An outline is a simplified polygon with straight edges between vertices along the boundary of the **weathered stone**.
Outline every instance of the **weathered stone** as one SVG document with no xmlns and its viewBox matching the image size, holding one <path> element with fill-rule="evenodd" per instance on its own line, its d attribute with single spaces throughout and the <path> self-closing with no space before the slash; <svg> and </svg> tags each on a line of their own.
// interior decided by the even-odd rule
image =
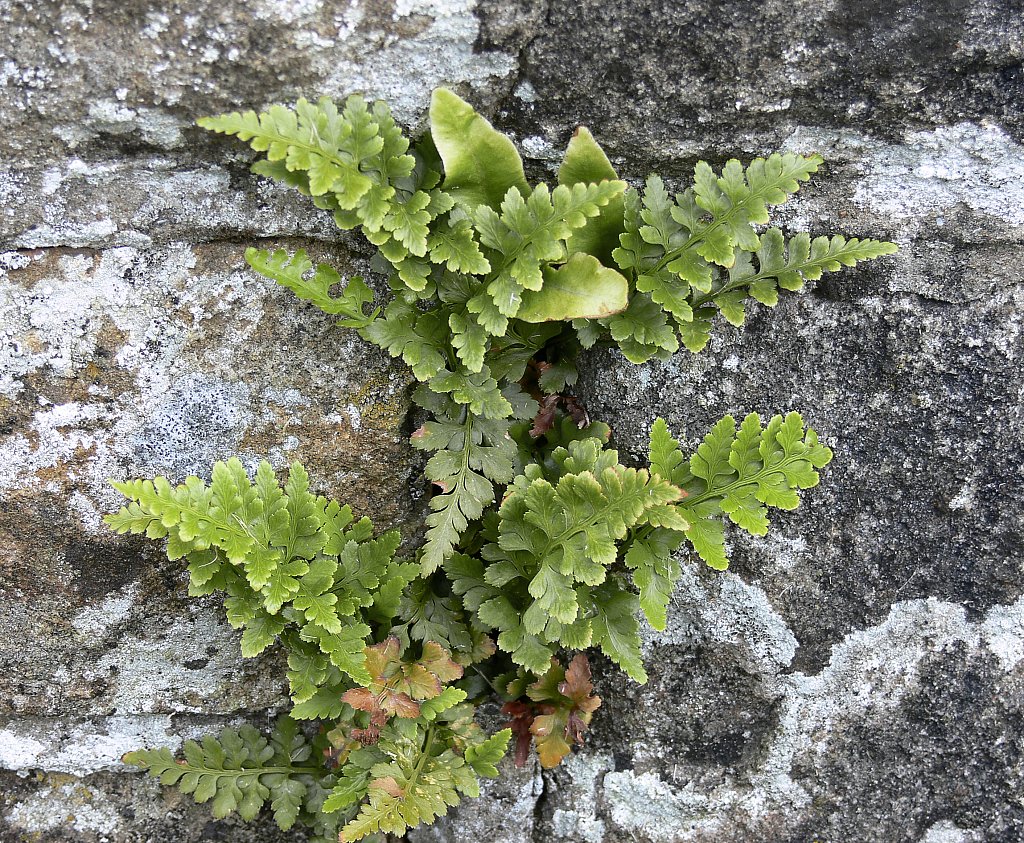
<svg viewBox="0 0 1024 843">
<path fill-rule="evenodd" d="M 113 840 L 192 841 L 221 841 L 232 843 L 300 843 L 306 838 L 301 832 L 282 832 L 272 824 L 211 820 L 208 810 L 197 810 L 191 799 L 159 785 L 152 779 L 115 773 L 97 773 L 82 778 L 59 773 L 41 773 L 23 779 L 9 772 L 0 772 L 0 801 L 6 822 L 4 841 L 41 843 L 70 840 L 82 843 L 106 843 Z"/>
<path fill-rule="evenodd" d="M 1024 324 L 1023 22 L 1012 0 L 873 3 L 745 2 L 414 0 L 391 3 L 120 3 L 3 2 L 0 163 L 0 591 L 0 788 L 5 840 L 288 840 L 269 823 L 227 823 L 118 765 L 119 754 L 139 744 L 171 744 L 229 722 L 260 722 L 286 702 L 280 655 L 244 661 L 215 601 L 187 600 L 181 571 L 150 544 L 108 534 L 98 519 L 119 502 L 106 478 L 162 472 L 178 480 L 236 452 L 247 462 L 304 460 L 319 488 L 411 534 L 425 489 L 406 443 L 409 377 L 402 367 L 246 270 L 240 256 L 248 244 L 301 246 L 347 270 L 366 272 L 367 249 L 298 197 L 248 174 L 249 152 L 192 128 L 201 114 L 358 89 L 388 99 L 405 125 L 420 128 L 431 87 L 452 84 L 518 139 L 534 176 L 550 175 L 574 126 L 588 124 L 629 180 L 656 169 L 681 185 L 697 158 L 749 157 L 782 148 L 823 154 L 828 165 L 777 217 L 786 228 L 896 239 L 899 255 L 824 280 L 772 310 L 754 306 L 742 331 L 720 325 L 707 352 L 636 368 L 608 351 L 588 355 L 576 390 L 594 417 L 609 420 L 623 454 L 641 460 L 650 423 L 659 414 L 691 446 L 722 413 L 801 411 L 836 453 L 800 511 L 778 515 L 764 540 L 730 532 L 732 571 L 720 576 L 687 558 L 665 632 L 644 631 L 650 682 L 641 689 L 599 659 L 594 673 L 602 700 L 585 748 L 552 773 L 503 765 L 503 779 L 413 840 L 720 841 L 1017 841 L 1023 836 L 1024 656 Z"/>
<path fill-rule="evenodd" d="M 522 55 L 518 93 L 527 95 L 505 101 L 512 127 L 540 135 L 567 134 L 575 124 L 588 125 L 611 151 L 639 164 L 656 164 L 663 173 L 697 155 L 714 158 L 777 148 L 799 127 L 855 128 L 901 142 L 907 129 L 952 125 L 965 120 L 993 119 L 1018 136 L 1024 129 L 1020 113 L 1024 27 L 1013 0 L 939 0 L 935 2 L 863 0 L 854 6 L 801 0 L 761 3 L 727 0 L 577 2 L 552 0 Z M 499 22 L 507 19 L 502 0 L 487 0 Z M 494 47 L 503 47 L 507 24 L 490 40 Z M 513 45 L 523 38 L 512 32 Z"/>
</svg>

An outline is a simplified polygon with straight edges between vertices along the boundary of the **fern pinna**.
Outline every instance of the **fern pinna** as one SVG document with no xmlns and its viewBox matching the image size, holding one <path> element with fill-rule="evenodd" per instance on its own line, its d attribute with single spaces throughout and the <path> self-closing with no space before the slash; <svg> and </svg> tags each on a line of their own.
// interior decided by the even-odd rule
<svg viewBox="0 0 1024 843">
<path fill-rule="evenodd" d="M 580 742 L 598 705 L 586 656 L 578 652 L 563 666 L 560 653 L 596 647 L 639 683 L 647 679 L 640 652 L 639 615 L 662 630 L 682 557 L 691 551 L 716 570 L 727 568 L 725 523 L 758 535 L 767 532 L 769 508 L 793 509 L 832 456 L 798 415 L 722 419 L 692 453 L 686 453 L 660 418 L 651 429 L 649 466 L 622 465 L 605 424 L 590 421 L 571 389 L 582 350 L 609 343 L 635 363 L 705 348 L 718 314 L 738 327 L 750 298 L 767 306 L 821 274 L 896 251 L 890 242 L 793 234 L 769 227 L 769 207 L 785 202 L 822 164 L 818 156 L 772 155 L 749 164 L 695 165 L 692 183 L 673 195 L 657 175 L 636 188 L 622 181 L 589 131 L 581 127 L 570 140 L 555 186 L 529 184 L 514 144 L 451 91 L 438 89 L 430 106 L 430 130 L 413 145 L 384 106 L 352 95 L 340 109 L 329 99 L 199 120 L 206 129 L 237 136 L 265 155 L 252 169 L 302 191 L 343 229 L 358 229 L 378 250 L 372 267 L 388 278 L 392 295 L 375 307 L 372 288 L 298 252 L 246 250 L 247 264 L 408 365 L 419 384 L 412 397 L 429 417 L 412 436 L 412 446 L 429 453 L 424 473 L 435 486 L 422 545 L 411 558 L 400 557 L 397 531 L 375 535 L 369 520 L 314 492 L 301 465 L 292 465 L 283 484 L 265 461 L 249 476 L 237 458 L 213 466 L 210 483 L 191 476 L 175 487 L 165 477 L 114 484 L 130 502 L 106 521 L 114 529 L 166 540 L 168 556 L 187 561 L 192 595 L 220 592 L 246 657 L 279 646 L 286 651 L 292 708 L 267 739 L 248 726 L 186 745 L 182 762 L 164 748 L 132 752 L 125 758 L 212 807 L 215 815 L 252 819 L 266 802 L 282 829 L 301 822 L 316 840 L 357 840 L 426 824 L 481 788 L 515 736 L 515 763 L 525 763 L 533 742 L 544 767 L 554 766 Z M 489 737 L 475 721 L 476 707 L 497 691 L 510 723 Z"/>
</svg>

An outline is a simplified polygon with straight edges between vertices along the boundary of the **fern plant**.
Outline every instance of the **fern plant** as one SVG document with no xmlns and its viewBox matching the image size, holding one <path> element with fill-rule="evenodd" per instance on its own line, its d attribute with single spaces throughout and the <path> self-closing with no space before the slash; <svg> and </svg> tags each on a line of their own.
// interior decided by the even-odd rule
<svg viewBox="0 0 1024 843">
<path fill-rule="evenodd" d="M 279 646 L 286 651 L 292 708 L 267 739 L 248 726 L 186 745 L 182 762 L 160 747 L 125 757 L 223 815 L 252 819 L 266 802 L 282 829 L 301 822 L 317 840 L 358 840 L 431 822 L 493 775 L 514 734 L 516 764 L 526 763 L 532 741 L 545 768 L 556 765 L 580 742 L 598 706 L 584 649 L 597 647 L 637 682 L 644 683 L 638 616 L 664 630 L 681 554 L 692 552 L 718 571 L 727 568 L 725 523 L 762 536 L 770 508 L 793 509 L 832 456 L 798 415 L 722 419 L 692 453 L 686 454 L 660 418 L 651 429 L 649 466 L 624 466 L 601 422 L 592 422 L 572 390 L 579 354 L 599 343 L 615 346 L 633 363 L 705 348 L 717 316 L 741 326 L 749 298 L 772 307 L 780 294 L 831 271 L 896 251 L 891 242 L 786 234 L 768 226 L 770 207 L 786 201 L 822 164 L 818 156 L 776 155 L 715 170 L 697 163 L 692 184 L 673 196 L 656 175 L 638 189 L 622 181 L 589 131 L 580 127 L 569 144 L 554 187 L 529 183 L 513 143 L 451 91 L 438 89 L 431 100 L 429 132 L 411 144 L 384 106 L 352 95 L 340 110 L 330 99 L 201 119 L 200 126 L 245 140 L 265 156 L 252 169 L 307 194 L 341 229 L 358 229 L 378 250 L 371 268 L 387 277 L 392 295 L 377 305 L 370 286 L 298 253 L 247 249 L 247 264 L 408 365 L 418 383 L 412 399 L 428 415 L 411 444 L 429 454 L 424 473 L 435 486 L 422 544 L 410 558 L 398 557 L 398 532 L 381 533 L 338 503 L 313 493 L 303 466 L 293 463 L 283 484 L 265 461 L 250 478 L 237 458 L 214 466 L 209 484 L 193 476 L 177 487 L 164 478 L 114 483 L 130 502 L 106 520 L 113 529 L 165 540 L 169 558 L 186 560 L 194 596 L 222 592 L 245 657 Z M 510 723 L 489 737 L 475 721 L 475 709 L 497 692 Z M 561 651 L 577 653 L 562 667 Z"/>
</svg>

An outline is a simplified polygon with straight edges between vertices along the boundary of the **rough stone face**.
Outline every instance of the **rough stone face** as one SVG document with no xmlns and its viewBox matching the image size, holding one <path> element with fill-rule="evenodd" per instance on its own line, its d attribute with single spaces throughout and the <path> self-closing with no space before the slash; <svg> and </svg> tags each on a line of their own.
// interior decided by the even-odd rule
<svg viewBox="0 0 1024 843">
<path fill-rule="evenodd" d="M 742 331 L 720 325 L 707 351 L 636 369 L 611 352 L 589 356 L 576 389 L 594 417 L 610 421 L 620 450 L 639 461 L 655 415 L 692 446 L 723 413 L 802 411 L 836 455 L 799 512 L 777 515 L 766 539 L 730 533 L 732 570 L 720 576 L 687 559 L 665 633 L 644 632 L 650 682 L 641 689 L 599 659 L 595 675 L 602 700 L 586 747 L 555 772 L 513 771 L 438 825 L 409 834 L 414 841 L 908 841 L 930 843 L 1021 840 L 1024 834 L 1024 270 L 1024 29 L 1012 0 L 810 3 L 436 0 L 151 4 L 0 1 L 0 121 L 0 594 L 0 839 L 52 841 L 291 841 L 268 823 L 227 823 L 118 765 L 120 754 L 139 745 L 168 744 L 241 719 L 261 724 L 286 701 L 280 656 L 244 661 L 216 602 L 187 600 L 181 571 L 150 544 L 107 534 L 99 518 L 118 504 L 106 478 L 162 473 L 178 480 L 232 454 L 280 467 L 300 458 L 323 490 L 412 535 L 425 489 L 406 441 L 409 377 L 403 368 L 245 269 L 245 245 L 303 247 L 347 270 L 366 272 L 367 251 L 299 198 L 249 175 L 246 150 L 191 127 L 198 115 L 356 89 L 388 99 L 406 126 L 421 127 L 430 89 L 454 85 L 520 141 L 533 176 L 549 176 L 576 124 L 588 124 L 629 180 L 655 169 L 681 185 L 696 159 L 747 158 L 782 148 L 823 154 L 828 165 L 777 217 L 786 228 L 895 239 L 900 254 L 822 281 L 771 310 L 754 306 Z"/>
</svg>

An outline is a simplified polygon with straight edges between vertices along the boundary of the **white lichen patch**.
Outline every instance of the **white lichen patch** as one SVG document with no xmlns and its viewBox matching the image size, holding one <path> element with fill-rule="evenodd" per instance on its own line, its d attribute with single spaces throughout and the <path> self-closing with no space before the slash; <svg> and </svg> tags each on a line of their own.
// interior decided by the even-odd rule
<svg viewBox="0 0 1024 843">
<path fill-rule="evenodd" d="M 119 767 L 122 754 L 142 746 L 161 745 L 177 740 L 169 736 L 170 716 L 115 716 L 86 721 L 63 720 L 55 718 L 27 718 L 8 724 L 0 733 L 0 767 L 16 771 L 26 771 L 35 769 L 79 775 Z"/>
<path fill-rule="evenodd" d="M 1002 219 L 1014 225 L 1024 225 L 1024 149 L 997 126 L 963 123 L 929 132 L 911 133 L 905 147 L 888 147 L 872 153 L 870 169 L 854 194 L 854 201 L 896 218 L 933 213 L 963 204 L 978 214 Z"/>
<path fill-rule="evenodd" d="M 758 549 L 762 555 L 759 560 L 766 564 L 760 570 L 767 572 L 767 565 L 770 565 L 774 572 L 784 573 L 795 569 L 799 563 L 803 561 L 808 547 L 806 539 L 800 535 L 789 536 L 777 529 L 771 531 L 765 536 L 743 536 L 745 545 Z"/>
<path fill-rule="evenodd" d="M 25 218 L 32 223 L 21 229 L 13 228 L 9 242 L 13 247 L 27 249 L 54 247 L 99 248 L 148 245 L 155 240 L 168 240 L 186 230 L 198 240 L 201 232 L 230 230 L 262 236 L 298 235 L 332 237 L 337 234 L 331 219 L 294 192 L 267 180 L 256 181 L 243 190 L 231 185 L 228 172 L 220 167 L 186 168 L 177 161 L 160 156 L 124 161 L 86 163 L 74 158 L 41 174 L 22 175 L 13 170 L 8 178 L 15 201 L 32 204 L 34 212 Z M 0 168 L 0 187 L 6 177 Z"/>
<path fill-rule="evenodd" d="M 108 529 L 103 522 L 104 513 L 97 507 L 97 502 L 79 491 L 75 490 L 68 497 L 67 504 L 69 510 L 83 529 L 84 533 L 93 535 L 106 534 Z"/>
<path fill-rule="evenodd" d="M 134 461 L 142 475 L 167 474 L 180 478 L 209 471 L 209 466 L 218 459 L 227 459 L 237 451 L 237 446 L 252 418 L 251 389 L 246 383 L 228 381 L 198 373 L 190 373 L 176 380 L 164 396 L 155 403 L 142 426 L 131 438 Z"/>
<path fill-rule="evenodd" d="M 78 452 L 88 452 L 96 446 L 95 436 L 76 428 L 92 424 L 102 416 L 101 410 L 94 406 L 71 402 L 36 412 L 27 434 L 17 433 L 0 443 L 0 488 L 16 488 L 23 485 L 40 469 L 72 460 Z"/>
<path fill-rule="evenodd" d="M 193 723 L 179 718 L 172 723 L 172 716 L 165 714 L 147 715 L 117 715 L 79 720 L 68 717 L 28 717 L 9 723 L 0 730 L 0 768 L 23 773 L 35 770 L 79 776 L 84 776 L 104 770 L 126 770 L 121 758 L 125 753 L 141 748 L 167 747 L 177 751 L 185 739 L 200 738 L 209 731 L 209 723 Z"/>
<path fill-rule="evenodd" d="M 162 473 L 179 479 L 208 472 L 211 462 L 234 454 L 247 430 L 273 420 L 271 405 L 296 413 L 313 405 L 297 388 L 273 386 L 269 376 L 259 379 L 265 395 L 238 377 L 238 361 L 249 361 L 267 295 L 284 295 L 241 268 L 196 272 L 196 254 L 190 246 L 174 244 L 158 250 L 118 248 L 90 254 L 74 253 L 61 256 L 42 269 L 10 259 L 11 269 L 0 273 L 0 395 L 24 403 L 26 378 L 40 374 L 26 424 L 0 441 L 0 490 L 31 487 L 42 470 L 66 465 L 64 476 L 73 489 L 67 501 L 87 532 L 103 531 L 100 519 L 120 499 L 107 483 L 110 478 Z M 117 378 L 115 390 L 95 384 L 71 401 L 55 402 L 64 384 L 94 369 L 100 359 Z M 350 380 L 344 368 L 331 374 L 341 388 Z M 19 271 L 35 273 L 31 286 L 20 282 Z"/>
<path fill-rule="evenodd" d="M 552 814 L 552 828 L 558 839 L 600 843 L 606 839 L 606 823 L 597 814 L 597 790 L 607 772 L 614 769 L 614 760 L 610 754 L 581 752 L 570 755 L 562 762 L 561 769 L 570 777 L 567 791 L 560 793 L 559 806 Z"/>
<path fill-rule="evenodd" d="M 279 20 L 289 24 L 308 22 L 319 12 L 323 5 L 322 0 L 259 0 L 253 4 L 255 18 L 262 20 Z"/>
<path fill-rule="evenodd" d="M 59 376 L 69 377 L 88 364 L 95 354 L 98 334 L 107 320 L 127 336 L 129 343 L 137 347 L 156 340 L 164 340 L 171 329 L 166 318 L 167 298 L 184 289 L 195 260 L 189 247 L 179 246 L 160 251 L 152 262 L 135 249 L 112 249 L 98 255 L 73 254 L 60 257 L 53 269 L 27 288 L 14 277 L 0 276 L 0 315 L 6 342 L 0 350 L 0 370 L 3 374 L 0 393 L 17 398 L 24 376 L 44 368 Z M 139 276 L 145 272 L 145 283 Z"/>
<path fill-rule="evenodd" d="M 221 610 L 215 606 L 199 606 L 160 632 L 150 631 L 144 635 L 126 635 L 81 672 L 84 680 L 109 678 L 113 689 L 103 696 L 103 704 L 118 713 L 135 714 L 167 711 L 208 713 L 212 710 L 223 712 L 270 707 L 283 701 L 284 684 L 280 676 L 268 676 L 266 682 L 238 681 L 244 670 L 237 635 L 221 618 Z"/>
<path fill-rule="evenodd" d="M 114 330 L 123 344 L 116 351 L 116 363 L 136 373 L 138 394 L 94 395 L 93 399 L 51 405 L 44 391 L 37 397 L 42 406 L 25 429 L 0 442 L 0 489 L 26 486 L 41 469 L 87 458 L 83 468 L 67 476 L 83 485 L 76 507 L 90 523 L 95 517 L 87 508 L 108 510 L 108 478 L 124 474 L 124 445 L 152 433 L 161 435 L 149 451 L 136 446 L 133 459 L 155 469 L 168 471 L 205 461 L 211 449 L 231 450 L 245 426 L 246 402 L 234 393 L 248 388 L 207 375 L 202 384 L 189 380 L 182 352 L 192 333 L 202 333 L 206 319 L 230 302 L 239 314 L 236 347 L 240 349 L 262 313 L 261 290 L 249 290 L 231 273 L 196 278 L 191 273 L 196 258 L 187 246 L 173 246 L 154 254 L 116 248 L 95 256 L 71 255 L 58 259 L 55 272 L 26 289 L 13 278 L 0 278 L 0 313 L 4 318 L 5 343 L 0 348 L 0 393 L 18 399 L 28 374 L 41 371 L 69 379 L 95 359 L 104 329 Z M 189 407 L 203 407 L 203 421 L 223 421 L 217 437 L 201 437 L 182 406 L 174 419 L 175 398 L 185 387 L 206 400 L 185 401 Z M 222 337 L 218 367 L 230 370 L 232 337 Z M 223 413 L 216 414 L 218 396 L 228 403 Z M 183 453 L 195 456 L 184 466 Z M 175 303 L 175 317 L 168 315 Z"/>
<path fill-rule="evenodd" d="M 698 833 L 711 835 L 768 817 L 798 812 L 812 797 L 792 775 L 793 764 L 810 756 L 827 756 L 834 738 L 842 735 L 853 725 L 888 717 L 919 686 L 921 663 L 928 657 L 960 646 L 979 656 L 994 654 L 1003 670 L 1011 672 L 1024 657 L 1024 598 L 1012 605 L 992 608 L 981 622 L 969 623 L 963 606 L 930 598 L 893 604 L 888 616 L 879 625 L 852 633 L 833 648 L 829 663 L 818 675 L 780 672 L 785 663 L 770 655 L 760 662 L 766 695 L 779 698 L 779 724 L 759 764 L 746 775 L 746 786 L 738 789 L 730 782 L 710 790 L 697 790 L 692 782 L 679 789 L 652 772 L 608 772 L 603 779 L 604 799 L 611 819 L 618 832 L 656 841 L 676 840 Z M 702 598 L 691 600 L 688 637 L 699 641 L 716 635 Z M 751 594 L 736 586 L 723 587 L 729 607 L 713 617 L 722 622 L 738 608 L 740 596 Z M 926 841 L 968 840 L 939 825 Z M 680 592 L 690 595 L 700 590 L 691 580 L 683 583 Z M 586 787 L 589 774 L 581 768 L 582 787 Z"/>
<path fill-rule="evenodd" d="M 122 828 L 122 819 L 115 805 L 101 792 L 80 783 L 68 782 L 42 788 L 27 798 L 14 804 L 7 814 L 6 819 L 16 829 L 31 835 L 61 829 L 79 834 L 93 832 L 106 836 L 115 834 Z"/>
<path fill-rule="evenodd" d="M 31 769 L 37 760 L 44 755 L 47 749 L 47 743 L 34 737 L 22 733 L 17 724 L 12 724 L 8 727 L 0 730 L 0 769 L 5 769 L 18 771 Z"/>
<path fill-rule="evenodd" d="M 106 597 L 97 605 L 84 607 L 71 619 L 71 623 L 85 644 L 98 644 L 111 627 L 115 627 L 127 619 L 131 612 L 136 596 L 137 584 L 132 583 L 117 592 Z"/>
<path fill-rule="evenodd" d="M 949 820 L 942 820 L 930 826 L 918 843 L 981 843 L 982 837 L 978 832 L 965 830 L 959 827 Z"/>
<path fill-rule="evenodd" d="M 667 628 L 664 632 L 654 631 L 645 624 L 643 630 L 643 643 L 646 651 L 657 645 L 701 641 L 711 641 L 736 647 L 753 669 L 762 674 L 773 675 L 789 665 L 796 653 L 797 641 L 781 616 L 775 611 L 763 590 L 730 573 L 723 574 L 718 580 L 720 587 L 718 595 L 712 595 L 697 576 L 697 565 L 685 560 L 681 565 L 682 570 L 670 606 Z"/>
<path fill-rule="evenodd" d="M 802 127 L 794 131 L 783 147 L 794 152 L 817 150 L 830 160 L 850 158 L 856 161 L 861 172 L 853 198 L 855 204 L 898 223 L 948 214 L 962 205 L 978 215 L 1001 220 L 1013 226 L 1024 226 L 1024 148 L 997 125 L 963 122 L 956 125 L 909 133 L 902 145 L 889 144 L 855 131 L 839 132 Z"/>
<path fill-rule="evenodd" d="M 555 147 L 547 138 L 539 135 L 528 135 L 519 142 L 524 155 L 531 159 L 556 164 L 560 163 L 563 152 Z"/>
<path fill-rule="evenodd" d="M 653 773 L 638 773 L 628 770 L 608 773 L 604 778 L 603 786 L 610 817 L 616 827 L 659 843 L 674 843 L 706 823 L 704 819 L 712 808 L 712 799 L 691 787 L 674 789 Z"/>
<path fill-rule="evenodd" d="M 981 626 L 981 633 L 989 650 L 997 657 L 1003 670 L 1008 671 L 1013 670 L 1024 658 L 1024 596 L 1011 605 L 995 607 L 988 612 Z"/>
<path fill-rule="evenodd" d="M 403 0 L 395 5 L 391 23 L 396 24 L 421 18 L 429 23 L 401 37 L 374 30 L 360 31 L 343 42 L 341 55 L 324 53 L 321 60 L 326 77 L 325 90 L 333 95 L 342 96 L 353 91 L 361 91 L 370 97 L 385 99 L 398 119 L 410 125 L 421 121 L 434 87 L 464 84 L 477 88 L 512 75 L 519 65 L 515 56 L 495 51 L 475 51 L 474 44 L 479 32 L 479 21 L 474 14 L 476 0 Z M 365 8 L 354 8 L 361 15 L 365 15 Z"/>
<path fill-rule="evenodd" d="M 967 622 L 963 606 L 933 599 L 894 603 L 887 618 L 878 626 L 852 633 L 833 648 L 830 663 L 817 675 L 809 676 L 799 672 L 776 679 L 782 699 L 779 730 L 755 779 L 763 792 L 746 801 L 755 810 L 767 801 L 798 805 L 806 804 L 811 797 L 789 776 L 794 759 L 806 753 L 825 753 L 830 735 L 841 733 L 841 723 L 865 720 L 896 708 L 907 693 L 917 688 L 920 664 L 927 654 L 941 652 L 959 641 L 976 648 L 979 642 L 978 630 Z"/>
</svg>

